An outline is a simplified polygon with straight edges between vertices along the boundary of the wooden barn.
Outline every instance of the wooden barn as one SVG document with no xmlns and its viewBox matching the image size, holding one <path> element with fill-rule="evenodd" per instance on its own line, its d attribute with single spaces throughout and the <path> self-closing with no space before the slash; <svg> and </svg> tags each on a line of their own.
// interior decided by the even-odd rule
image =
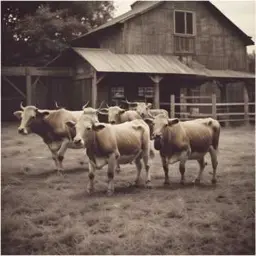
<svg viewBox="0 0 256 256">
<path fill-rule="evenodd" d="M 32 88 L 32 102 L 40 107 L 52 107 L 54 100 L 69 109 L 81 109 L 82 105 L 89 100 L 92 107 L 97 107 L 103 100 L 110 105 L 118 102 L 123 99 L 152 102 L 156 108 L 164 108 L 170 111 L 170 95 L 175 95 L 175 103 L 181 102 L 180 95 L 190 96 L 192 102 L 197 102 L 196 96 L 210 96 L 215 93 L 217 102 L 243 102 L 245 93 L 254 102 L 255 98 L 254 79 L 255 75 L 248 72 L 247 55 L 246 46 L 255 44 L 252 39 L 248 36 L 233 23 L 209 1 L 136 1 L 131 6 L 131 10 L 124 14 L 111 20 L 77 39 L 71 42 L 71 47 L 63 52 L 48 64 L 46 68 L 55 67 L 60 67 L 68 69 L 69 76 L 49 79 L 41 86 Z M 206 113 L 210 110 L 205 107 L 200 107 L 199 112 Z M 176 112 L 180 110 L 178 105 Z"/>
</svg>

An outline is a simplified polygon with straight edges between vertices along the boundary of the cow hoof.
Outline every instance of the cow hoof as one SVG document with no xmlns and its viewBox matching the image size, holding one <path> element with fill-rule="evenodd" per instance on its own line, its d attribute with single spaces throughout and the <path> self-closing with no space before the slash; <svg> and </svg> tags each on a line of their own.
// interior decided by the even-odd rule
<svg viewBox="0 0 256 256">
<path fill-rule="evenodd" d="M 147 181 L 145 185 L 146 188 L 151 189 L 152 187 L 151 181 Z"/>
<path fill-rule="evenodd" d="M 194 182 L 196 184 L 200 184 L 200 179 L 195 179 Z"/>
<path fill-rule="evenodd" d="M 112 196 L 114 192 L 113 190 L 108 190 L 107 192 L 107 196 Z"/>
<path fill-rule="evenodd" d="M 65 170 L 61 169 L 57 169 L 57 175 L 59 176 L 63 176 L 63 171 Z"/>
<path fill-rule="evenodd" d="M 211 183 L 212 181 L 212 185 L 213 183 L 215 185 L 217 181 L 215 180 L 217 179 L 212 179 Z"/>
<path fill-rule="evenodd" d="M 94 191 L 94 188 L 88 188 L 87 191 L 87 192 L 90 196 Z"/>
<path fill-rule="evenodd" d="M 170 185 L 170 181 L 169 180 L 165 180 L 164 182 L 164 186 L 165 184 L 166 186 Z"/>
<path fill-rule="evenodd" d="M 180 183 L 182 185 L 186 184 L 185 183 L 184 180 L 181 180 Z"/>
</svg>

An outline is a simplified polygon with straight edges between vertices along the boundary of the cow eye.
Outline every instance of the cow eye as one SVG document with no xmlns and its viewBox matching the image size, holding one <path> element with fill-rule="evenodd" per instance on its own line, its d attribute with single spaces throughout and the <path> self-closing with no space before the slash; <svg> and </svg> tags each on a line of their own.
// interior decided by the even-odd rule
<svg viewBox="0 0 256 256">
<path fill-rule="evenodd" d="M 89 131 L 90 129 L 91 131 L 91 127 L 90 127 L 85 128 Z"/>
</svg>

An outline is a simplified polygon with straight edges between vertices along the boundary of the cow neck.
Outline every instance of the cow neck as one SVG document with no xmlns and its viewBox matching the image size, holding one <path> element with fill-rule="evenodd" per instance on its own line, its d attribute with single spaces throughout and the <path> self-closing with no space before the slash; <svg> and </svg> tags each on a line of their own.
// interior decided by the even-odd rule
<svg viewBox="0 0 256 256">
<path fill-rule="evenodd" d="M 164 152 L 168 152 L 172 151 L 172 146 L 171 141 L 172 133 L 171 129 L 167 126 L 163 128 L 163 135 L 161 139 L 161 151 Z"/>
<path fill-rule="evenodd" d="M 38 135 L 43 139 L 45 143 L 50 143 L 57 140 L 60 140 L 60 136 L 57 135 L 54 131 L 53 127 L 44 119 L 41 120 L 33 121 L 30 127 L 32 132 Z"/>
</svg>

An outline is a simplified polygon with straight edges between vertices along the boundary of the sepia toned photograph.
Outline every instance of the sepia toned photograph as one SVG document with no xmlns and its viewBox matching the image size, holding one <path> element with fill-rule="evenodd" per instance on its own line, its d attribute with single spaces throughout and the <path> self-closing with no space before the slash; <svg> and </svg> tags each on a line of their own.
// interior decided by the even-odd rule
<svg viewBox="0 0 256 256">
<path fill-rule="evenodd" d="M 1 255 L 255 255 L 255 23 L 255 1 L 216 0 L 210 1 L 136 1 L 132 0 L 100 1 L 9 1 L 1 0 Z"/>
</svg>

